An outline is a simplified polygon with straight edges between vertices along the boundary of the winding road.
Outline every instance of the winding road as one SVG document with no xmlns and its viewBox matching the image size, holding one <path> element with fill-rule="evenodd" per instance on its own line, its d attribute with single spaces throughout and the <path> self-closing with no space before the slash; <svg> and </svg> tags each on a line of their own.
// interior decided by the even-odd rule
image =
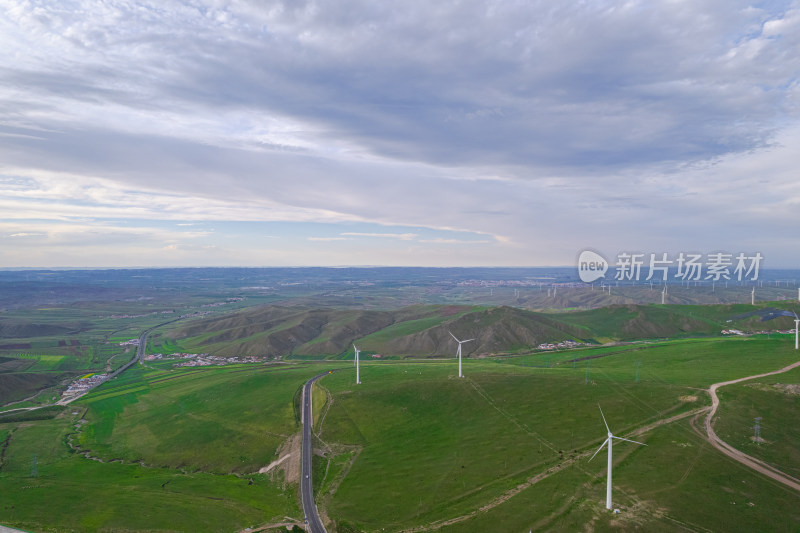
<svg viewBox="0 0 800 533">
<path fill-rule="evenodd" d="M 800 366 L 800 360 L 779 370 L 718 383 L 711 385 L 708 391 L 712 400 L 712 405 L 705 418 L 704 427 L 709 441 L 713 446 L 726 455 L 750 468 L 759 472 L 795 490 L 800 491 L 800 481 L 763 462 L 736 449 L 719 438 L 714 431 L 712 425 L 712 419 L 719 405 L 719 399 L 716 391 L 721 387 L 763 377 L 769 376 L 786 372 Z"/>
<path fill-rule="evenodd" d="M 302 451 L 301 492 L 302 503 L 308 530 L 312 533 L 327 533 L 320 518 L 314 499 L 312 469 L 312 444 L 311 433 L 313 425 L 312 406 L 312 387 L 315 382 L 331 372 L 324 372 L 308 380 L 303 387 L 302 404 L 303 402 L 301 419 L 303 428 Z"/>
</svg>

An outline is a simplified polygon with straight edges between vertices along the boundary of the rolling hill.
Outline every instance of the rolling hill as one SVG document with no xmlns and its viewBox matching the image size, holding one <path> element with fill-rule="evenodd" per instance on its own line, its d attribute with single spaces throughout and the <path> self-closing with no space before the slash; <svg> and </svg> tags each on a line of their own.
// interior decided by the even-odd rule
<svg viewBox="0 0 800 533">
<path fill-rule="evenodd" d="M 395 356 L 433 357 L 454 355 L 455 345 L 448 331 L 462 339 L 475 338 L 473 342 L 464 345 L 464 355 L 481 356 L 530 350 L 543 343 L 555 343 L 567 340 L 595 343 L 678 337 L 719 335 L 723 329 L 735 327 L 752 330 L 769 329 L 791 329 L 793 322 L 778 306 L 734 304 L 700 306 L 688 305 L 641 305 L 627 304 L 593 310 L 562 313 L 542 313 L 504 306 L 487 308 L 466 306 L 418 305 L 395 310 L 307 309 L 294 307 L 268 306 L 246 309 L 220 317 L 213 317 L 177 325 L 162 336 L 155 349 L 209 353 L 222 356 L 250 355 L 273 357 L 289 356 L 323 358 L 350 357 L 354 341 L 367 353 Z M 762 325 L 764 319 L 771 319 L 768 326 Z"/>
</svg>

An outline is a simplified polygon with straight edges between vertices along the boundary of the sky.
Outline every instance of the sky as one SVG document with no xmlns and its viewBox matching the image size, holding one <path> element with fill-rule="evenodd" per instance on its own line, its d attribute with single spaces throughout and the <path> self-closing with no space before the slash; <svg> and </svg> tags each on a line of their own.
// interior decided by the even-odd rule
<svg viewBox="0 0 800 533">
<path fill-rule="evenodd" d="M 736 0 L 528 1 L 183 1 L 0 1 L 0 267 L 269 266 L 394 265 L 401 266 L 572 266 L 584 248 L 612 257 L 623 251 L 650 253 L 761 253 L 763 269 L 800 266 L 800 1 L 750 2 Z"/>
</svg>

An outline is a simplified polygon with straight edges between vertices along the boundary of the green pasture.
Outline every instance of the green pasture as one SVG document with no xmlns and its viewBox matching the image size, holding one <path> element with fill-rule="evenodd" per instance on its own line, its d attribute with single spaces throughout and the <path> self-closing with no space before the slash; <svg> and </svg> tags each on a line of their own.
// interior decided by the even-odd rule
<svg viewBox="0 0 800 533">
<path fill-rule="evenodd" d="M 0 467 L 0 490 L 4 495 L 0 511 L 0 522 L 31 531 L 48 530 L 105 531 L 113 530 L 236 531 L 283 519 L 284 515 L 301 519 L 295 487 L 286 485 L 282 478 L 259 474 L 257 470 L 277 458 L 276 451 L 285 439 L 299 430 L 292 399 L 302 383 L 321 370 L 317 365 L 241 366 L 177 370 L 134 368 L 67 407 L 53 420 L 39 420 L 27 413 L 23 421 L 12 415 L 0 421 L 0 437 L 10 437 Z"/>
<path fill-rule="evenodd" d="M 792 344 L 781 338 L 748 338 L 742 339 L 691 340 L 648 345 L 643 350 L 627 346 L 602 358 L 592 359 L 588 381 L 585 360 L 574 366 L 566 360 L 592 350 L 565 352 L 548 367 L 525 366 L 519 357 L 515 364 L 469 360 L 464 363 L 465 380 L 458 380 L 455 360 L 423 364 L 375 363 L 361 365 L 362 385 L 356 386 L 354 368 L 326 376 L 321 383 L 333 394 L 330 409 L 321 425 L 320 445 L 347 445 L 352 448 L 333 449 L 327 464 L 314 469 L 324 474 L 319 500 L 344 531 L 398 531 L 414 526 L 423 528 L 464 517 L 442 531 L 581 530 L 589 525 L 599 530 L 688 530 L 753 531 L 762 523 L 774 524 L 774 530 L 793 531 L 800 523 L 799 496 L 747 470 L 711 449 L 690 427 L 686 418 L 635 437 L 648 445 L 647 449 L 626 443 L 615 446 L 615 505 L 626 507 L 625 515 L 614 519 L 603 508 L 605 481 L 605 455 L 588 464 L 588 457 L 606 436 L 597 405 L 601 403 L 612 431 L 620 435 L 665 418 L 707 405 L 707 395 L 699 389 L 716 382 L 781 368 L 798 358 Z M 533 477 L 566 461 L 570 465 L 485 512 L 471 514 Z M 336 479 L 355 450 L 361 450 L 343 479 Z M 777 452 L 784 459 L 798 453 L 796 448 Z M 635 379 L 635 364 L 640 361 L 640 380 Z"/>
<path fill-rule="evenodd" d="M 591 462 L 585 457 L 522 491 L 517 495 L 485 512 L 480 512 L 439 530 L 448 533 L 468 533 L 476 531 L 643 531 L 676 532 L 695 531 L 706 532 L 797 531 L 800 526 L 800 495 L 757 474 L 719 453 L 692 430 L 686 419 L 670 425 L 659 427 L 636 439 L 646 443 L 647 448 L 628 443 L 614 444 L 614 482 L 612 496 L 615 508 L 620 508 L 622 513 L 615 515 L 605 509 L 605 449 Z"/>
<path fill-rule="evenodd" d="M 78 403 L 88 407 L 85 419 L 89 422 L 79 435 L 80 446 L 101 457 L 143 462 L 149 465 L 208 472 L 244 474 L 254 472 L 273 461 L 278 448 L 297 428 L 292 401 L 295 391 L 310 377 L 320 370 L 316 367 L 283 365 L 279 367 L 230 366 L 226 367 L 146 371 L 138 368 L 123 379 L 108 383 Z"/>
<path fill-rule="evenodd" d="M 701 404 L 678 400 L 686 391 L 668 384 L 654 383 L 647 387 L 617 381 L 608 375 L 588 385 L 575 379 L 572 370 L 556 371 L 473 363 L 465 366 L 466 379 L 457 379 L 455 364 L 426 364 L 364 365 L 361 386 L 356 386 L 346 371 L 337 373 L 322 380 L 334 397 L 320 435 L 324 441 L 364 447 L 360 455 L 331 501 L 330 515 L 368 530 L 422 524 L 469 512 L 535 474 L 600 443 L 605 432 L 597 405 L 604 404 L 609 422 L 621 433 L 657 419 L 667 413 L 674 414 Z"/>
<path fill-rule="evenodd" d="M 714 383 L 781 368 L 797 360 L 798 356 L 794 349 L 793 337 L 786 335 L 774 335 L 769 337 L 763 336 L 719 338 L 686 339 L 548 352 L 497 360 L 523 366 L 537 366 L 573 369 L 584 378 L 587 370 L 590 377 L 605 373 L 618 380 L 635 380 L 638 363 L 640 381 L 672 383 L 681 386 L 706 388 Z"/>
<path fill-rule="evenodd" d="M 287 516 L 302 518 L 295 488 L 256 471 L 277 458 L 278 447 L 299 430 L 295 402 L 301 384 L 324 369 L 340 368 L 313 387 L 316 427 L 314 474 L 319 504 L 337 524 L 328 531 L 401 531 L 415 527 L 445 531 L 758 531 L 794 531 L 800 528 L 800 496 L 720 455 L 693 430 L 688 417 L 631 437 L 636 429 L 709 405 L 704 389 L 713 383 L 782 368 L 799 357 L 787 336 L 675 340 L 463 361 L 465 378 L 458 379 L 456 359 L 423 362 L 361 361 L 361 385 L 356 385 L 353 361 L 173 369 L 169 363 L 135 366 L 48 420 L 0 421 L 0 441 L 10 436 L 0 473 L 0 522 L 27 530 L 151 530 L 238 531 Z M 787 374 L 723 389 L 717 431 L 734 445 L 797 476 L 796 397 L 772 385 L 798 383 L 800 370 Z M 648 444 L 614 443 L 614 503 L 623 513 L 614 516 L 604 509 L 606 451 L 587 461 L 606 436 L 598 405 L 602 407 L 612 431 Z M 762 445 L 751 442 L 753 416 L 763 416 Z"/>
<path fill-rule="evenodd" d="M 299 513 L 293 493 L 285 490 L 262 474 L 243 477 L 202 473 L 184 473 L 174 469 L 149 468 L 134 464 L 106 463 L 88 459 L 72 452 L 64 443 L 77 418 L 70 415 L 52 420 L 13 426 L 0 424 L 0 432 L 11 433 L 0 475 L 0 490 L 3 496 L 0 506 L 0 522 L 28 531 L 125 531 L 140 530 L 181 531 L 234 531 Z"/>
</svg>

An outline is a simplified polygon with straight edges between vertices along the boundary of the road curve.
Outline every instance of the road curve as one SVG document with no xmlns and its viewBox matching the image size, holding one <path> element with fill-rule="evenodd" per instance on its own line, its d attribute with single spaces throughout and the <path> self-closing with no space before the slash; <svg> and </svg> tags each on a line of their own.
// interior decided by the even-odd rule
<svg viewBox="0 0 800 533">
<path fill-rule="evenodd" d="M 311 434 L 313 423 L 311 394 L 313 383 L 330 373 L 325 372 L 315 376 L 306 382 L 303 388 L 302 401 L 302 424 L 303 428 L 302 449 L 301 492 L 302 503 L 308 530 L 312 533 L 327 533 L 320 518 L 314 499 L 312 469 L 312 443 Z"/>
<path fill-rule="evenodd" d="M 741 382 L 786 372 L 800 366 L 800 360 L 779 370 L 718 383 L 711 385 L 708 392 L 712 400 L 712 405 L 705 419 L 704 426 L 709 442 L 721 452 L 746 466 L 759 472 L 795 490 L 800 491 L 800 481 L 763 462 L 736 449 L 719 438 L 714 431 L 712 425 L 712 419 L 719 405 L 719 399 L 716 392 L 720 387 Z"/>
</svg>

